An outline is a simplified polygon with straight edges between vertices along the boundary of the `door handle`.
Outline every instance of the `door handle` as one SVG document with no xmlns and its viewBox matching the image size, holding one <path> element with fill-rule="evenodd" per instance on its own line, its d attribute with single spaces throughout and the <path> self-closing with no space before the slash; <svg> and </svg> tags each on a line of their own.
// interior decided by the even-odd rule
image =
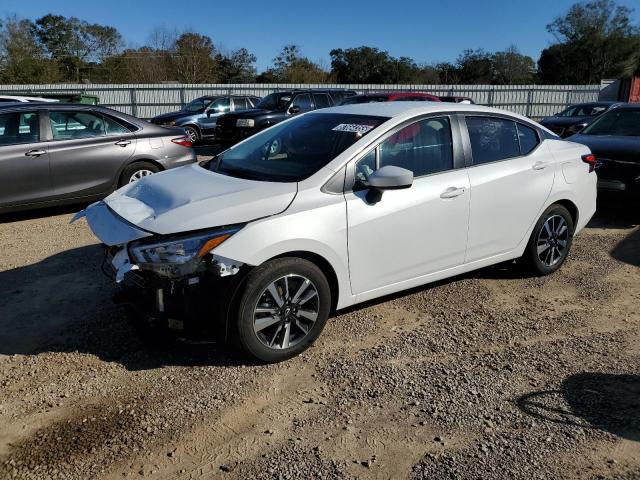
<svg viewBox="0 0 640 480">
<path fill-rule="evenodd" d="M 129 140 L 120 140 L 116 142 L 115 141 L 115 145 L 117 145 L 123 147 L 124 147 L 130 144 L 132 142 Z"/>
<path fill-rule="evenodd" d="M 38 157 L 47 153 L 45 150 L 38 149 L 34 149 L 25 153 L 25 156 L 32 157 Z"/>
<path fill-rule="evenodd" d="M 460 188 L 456 187 L 450 187 L 445 190 L 445 191 L 441 193 L 440 198 L 447 199 L 454 198 L 464 194 L 466 189 L 463 187 Z"/>
<path fill-rule="evenodd" d="M 548 162 L 540 161 L 538 161 L 533 164 L 532 169 L 537 170 L 541 170 L 545 169 L 548 165 Z"/>
</svg>

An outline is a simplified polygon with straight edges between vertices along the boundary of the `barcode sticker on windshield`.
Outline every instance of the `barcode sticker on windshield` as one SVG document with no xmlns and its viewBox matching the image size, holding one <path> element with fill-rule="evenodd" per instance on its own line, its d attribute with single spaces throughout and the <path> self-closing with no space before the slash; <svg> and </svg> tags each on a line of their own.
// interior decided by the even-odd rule
<svg viewBox="0 0 640 480">
<path fill-rule="evenodd" d="M 369 125 L 353 124 L 340 124 L 332 129 L 333 131 L 350 132 L 355 133 L 364 134 L 374 127 Z"/>
</svg>

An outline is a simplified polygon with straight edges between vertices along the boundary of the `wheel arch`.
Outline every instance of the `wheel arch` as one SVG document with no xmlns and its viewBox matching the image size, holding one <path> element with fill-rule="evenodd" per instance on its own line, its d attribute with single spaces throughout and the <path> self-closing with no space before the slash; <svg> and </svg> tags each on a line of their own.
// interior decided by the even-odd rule
<svg viewBox="0 0 640 480">
<path fill-rule="evenodd" d="M 122 176 L 127 168 L 138 163 L 149 163 L 157 167 L 159 172 L 166 170 L 162 164 L 156 160 L 151 158 L 136 158 L 132 159 L 123 164 L 117 177 L 116 186 L 120 184 L 122 180 Z"/>
<path fill-rule="evenodd" d="M 557 204 L 563 206 L 568 210 L 571 215 L 574 227 L 575 229 L 578 224 L 579 216 L 579 211 L 577 205 L 572 201 L 568 199 L 561 199 L 554 201 L 551 205 Z"/>
<path fill-rule="evenodd" d="M 313 252 L 300 250 L 283 253 L 275 256 L 267 260 L 268 261 L 280 258 L 289 258 L 291 257 L 304 259 L 316 265 L 324 274 L 328 281 L 331 293 L 331 313 L 335 312 L 337 307 L 340 291 L 337 274 L 330 262 L 320 255 Z"/>
</svg>

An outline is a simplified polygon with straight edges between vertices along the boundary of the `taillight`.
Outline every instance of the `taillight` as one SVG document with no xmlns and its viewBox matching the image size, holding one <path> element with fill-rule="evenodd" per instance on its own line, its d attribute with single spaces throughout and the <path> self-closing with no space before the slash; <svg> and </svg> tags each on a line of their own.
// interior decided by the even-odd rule
<svg viewBox="0 0 640 480">
<path fill-rule="evenodd" d="M 191 147 L 193 146 L 193 142 L 187 136 L 184 136 L 180 137 L 174 138 L 170 141 L 178 145 L 180 145 L 186 147 Z"/>
<path fill-rule="evenodd" d="M 587 154 L 582 156 L 582 160 L 589 165 L 589 172 L 592 172 L 597 168 L 598 164 L 596 157 L 594 154 Z"/>
</svg>

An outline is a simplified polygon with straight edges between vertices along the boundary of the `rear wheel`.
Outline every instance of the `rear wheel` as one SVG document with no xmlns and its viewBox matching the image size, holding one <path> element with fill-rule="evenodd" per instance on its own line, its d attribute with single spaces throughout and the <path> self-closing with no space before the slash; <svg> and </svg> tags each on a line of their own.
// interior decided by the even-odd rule
<svg viewBox="0 0 640 480">
<path fill-rule="evenodd" d="M 159 168 L 155 165 L 149 162 L 136 162 L 126 167 L 123 172 L 120 179 L 119 184 L 119 188 L 127 184 L 135 182 L 147 176 L 158 172 Z"/>
<path fill-rule="evenodd" d="M 548 275 L 559 269 L 568 256 L 572 243 L 574 228 L 573 220 L 568 210 L 561 205 L 553 204 L 542 215 L 534 228 L 526 250 L 523 257 L 533 272 L 539 275 Z"/>
<path fill-rule="evenodd" d="M 255 358 L 265 362 L 278 362 L 292 357 L 307 349 L 319 336 L 327 320 L 331 304 L 331 293 L 326 277 L 316 265 L 306 260 L 298 258 L 282 258 L 270 261 L 259 267 L 250 274 L 239 302 L 236 321 L 236 329 L 238 340 L 244 351 Z"/>
</svg>

